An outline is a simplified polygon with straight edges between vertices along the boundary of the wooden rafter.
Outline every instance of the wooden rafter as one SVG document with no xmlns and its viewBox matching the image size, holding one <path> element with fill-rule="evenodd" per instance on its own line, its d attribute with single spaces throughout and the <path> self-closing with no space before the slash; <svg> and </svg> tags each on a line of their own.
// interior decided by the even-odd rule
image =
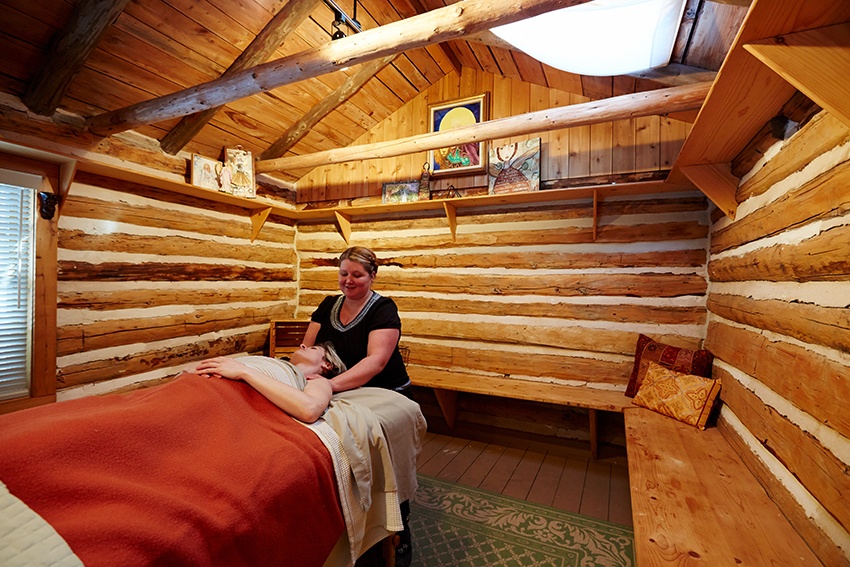
<svg viewBox="0 0 850 567">
<path fill-rule="evenodd" d="M 484 44 L 484 45 L 522 52 L 523 51 L 512 44 L 500 38 L 489 30 L 484 30 L 484 31 L 465 37 L 466 41 L 471 41 Z"/>
<path fill-rule="evenodd" d="M 290 0 L 279 11 L 223 74 L 225 76 L 264 63 L 283 43 L 288 36 L 310 15 L 318 0 Z M 222 106 L 217 106 L 185 117 L 163 137 L 160 144 L 163 151 L 173 155 L 179 152 L 215 115 Z"/>
<path fill-rule="evenodd" d="M 678 86 L 715 80 L 717 73 L 716 71 L 675 63 L 661 67 L 628 74 L 627 76 L 637 79 L 651 81 L 654 83 L 666 86 Z"/>
<path fill-rule="evenodd" d="M 697 84 L 619 96 L 604 100 L 526 113 L 456 129 L 403 138 L 391 141 L 328 150 L 305 155 L 285 157 L 273 160 L 257 162 L 257 172 L 283 171 L 308 168 L 357 160 L 392 157 L 465 143 L 529 134 L 564 128 L 645 116 L 698 109 L 709 92 L 711 83 Z"/>
<path fill-rule="evenodd" d="M 444 43 L 439 43 L 438 47 L 443 53 L 455 72 L 460 76 L 462 72 L 462 66 L 456 55 L 448 45 Z M 421 0 L 409 0 L 410 4 L 418 15 L 425 13 L 429 10 L 422 4 Z"/>
<path fill-rule="evenodd" d="M 277 158 L 283 155 L 290 149 L 317 124 L 337 107 L 358 92 L 362 86 L 393 60 L 395 56 L 391 55 L 383 58 L 365 63 L 357 72 L 349 77 L 343 84 L 296 122 L 277 140 L 261 154 L 260 159 L 264 160 Z"/>
<path fill-rule="evenodd" d="M 41 115 L 50 116 L 55 112 L 73 78 L 81 69 L 104 33 L 123 10 L 129 0 L 83 0 L 76 7 L 67 25 L 58 36 L 53 39 L 52 48 L 45 58 L 45 62 L 28 86 L 22 100 L 31 111 Z"/>
<path fill-rule="evenodd" d="M 299 81 L 329 73 L 340 68 L 381 58 L 391 54 L 466 36 L 492 27 L 516 21 L 557 9 L 584 3 L 589 0 L 464 0 L 464 1 L 328 43 L 319 47 L 226 75 L 218 79 L 181 91 L 89 118 L 85 125 L 97 135 L 110 135 L 137 127 L 191 114 Z"/>
</svg>

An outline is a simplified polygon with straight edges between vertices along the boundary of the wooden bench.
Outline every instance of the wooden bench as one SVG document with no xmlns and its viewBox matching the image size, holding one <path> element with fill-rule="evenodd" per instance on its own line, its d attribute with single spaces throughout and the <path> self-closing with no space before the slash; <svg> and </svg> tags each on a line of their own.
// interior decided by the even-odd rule
<svg viewBox="0 0 850 567">
<path fill-rule="evenodd" d="M 636 557 L 638 567 L 700 565 L 712 566 L 757 565 L 822 565 L 717 428 L 709 428 L 703 431 L 643 408 L 633 407 L 624 411 Z"/>
<path fill-rule="evenodd" d="M 595 459 L 598 453 L 597 411 L 620 412 L 624 415 L 637 566 L 642 567 L 700 565 L 713 566 L 739 565 L 822 565 L 720 431 L 713 427 L 704 431 L 634 405 L 622 392 L 456 372 L 413 365 L 407 365 L 413 385 L 433 389 L 446 422 L 451 427 L 455 425 L 458 393 L 463 392 L 584 408 L 588 408 L 591 451 Z M 270 356 L 285 356 L 299 347 L 309 322 L 301 320 L 275 320 L 270 324 Z"/>
<path fill-rule="evenodd" d="M 552 383 L 455 372 L 412 365 L 408 365 L 408 370 L 413 386 L 428 387 L 434 390 L 439 406 L 448 426 L 453 429 L 455 423 L 457 410 L 457 396 L 459 392 L 479 394 L 568 406 L 585 408 L 589 410 L 589 425 L 591 453 L 594 460 L 598 455 L 597 411 L 605 411 L 622 413 L 624 408 L 631 407 L 631 400 L 619 391 L 603 390 Z"/>
</svg>

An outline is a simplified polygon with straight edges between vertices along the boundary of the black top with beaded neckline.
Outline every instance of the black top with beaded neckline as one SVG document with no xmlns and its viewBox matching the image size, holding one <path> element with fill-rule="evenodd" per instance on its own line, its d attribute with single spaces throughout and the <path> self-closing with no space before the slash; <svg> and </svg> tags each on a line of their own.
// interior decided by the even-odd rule
<svg viewBox="0 0 850 567">
<path fill-rule="evenodd" d="M 338 317 L 344 301 L 344 295 L 326 296 L 311 316 L 311 320 L 320 324 L 320 329 L 316 338 L 317 343 L 328 341 L 332 342 L 341 358 L 349 368 L 366 357 L 369 333 L 373 330 L 390 328 L 401 330 L 401 322 L 396 305 L 393 300 L 374 292 L 372 296 L 353 320 L 344 326 Z M 397 344 L 385 368 L 364 385 L 385 388 L 395 390 L 408 385 L 410 381 Z"/>
</svg>

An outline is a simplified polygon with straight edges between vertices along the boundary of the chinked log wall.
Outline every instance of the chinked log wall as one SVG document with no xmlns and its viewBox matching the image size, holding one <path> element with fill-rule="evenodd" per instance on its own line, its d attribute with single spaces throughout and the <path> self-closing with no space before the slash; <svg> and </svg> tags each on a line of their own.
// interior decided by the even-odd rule
<svg viewBox="0 0 850 567">
<path fill-rule="evenodd" d="M 557 180 L 670 169 L 691 125 L 668 117 L 650 116 L 541 133 L 540 180 Z M 356 145 L 387 141 L 428 132 L 428 105 L 489 93 L 489 115 L 492 120 L 528 112 L 587 102 L 591 99 L 556 88 L 548 88 L 522 81 L 464 67 L 461 76 L 451 72 L 352 143 Z M 381 196 L 382 183 L 419 179 L 428 153 L 420 152 L 404 156 L 318 167 L 298 181 L 298 202 L 336 201 Z M 456 189 L 487 188 L 488 178 L 484 175 L 432 178 L 432 192 L 443 192 L 452 184 Z M 612 80 L 613 96 L 633 92 L 635 78 L 617 77 Z M 491 147 L 522 141 L 532 136 L 493 140 Z M 632 85 L 623 85 L 621 81 L 631 81 Z"/>
<path fill-rule="evenodd" d="M 850 369 L 850 171 L 850 128 L 824 111 L 791 138 L 739 188 L 736 221 L 720 220 L 713 228 L 710 247 L 707 346 L 715 355 L 714 375 L 723 379 L 720 429 L 731 439 L 775 500 L 825 565 L 850 565 L 850 508 L 847 504 L 850 493 Z"/>
<path fill-rule="evenodd" d="M 66 389 L 64 396 L 78 395 L 98 388 L 71 391 L 70 387 L 116 379 L 110 386 L 173 375 L 175 367 L 206 356 L 262 351 L 266 346 L 269 318 L 291 318 L 295 310 L 297 259 L 294 248 L 295 228 L 268 221 L 255 242 L 251 242 L 251 226 L 241 211 L 229 210 L 226 206 L 207 204 L 164 192 L 79 172 L 59 220 L 58 327 L 58 389 Z"/>
<path fill-rule="evenodd" d="M 374 288 L 397 301 L 403 321 L 403 344 L 410 348 L 410 363 L 459 371 L 529 379 L 543 379 L 604 389 L 625 389 L 638 332 L 689 347 L 699 346 L 704 335 L 708 217 L 706 198 L 697 195 L 602 202 L 597 239 L 592 238 L 592 204 L 588 200 L 513 211 L 476 211 L 459 215 L 455 241 L 444 219 L 375 220 L 356 224 L 350 244 L 372 247 L 383 261 Z M 298 247 L 301 258 L 299 316 L 307 317 L 326 294 L 338 292 L 335 257 L 346 246 L 332 225 L 299 226 Z M 577 437 L 588 436 L 584 419 L 529 419 L 527 415 L 486 414 L 502 402 L 472 397 L 476 402 L 460 406 L 459 422 L 476 422 L 536 433 Z M 579 412 L 560 408 L 557 413 Z"/>
<path fill-rule="evenodd" d="M 268 221 L 253 244 L 243 212 L 233 210 L 79 172 L 59 221 L 59 398 L 80 395 L 71 387 L 119 378 L 126 383 L 170 374 L 183 363 L 208 355 L 261 350 L 265 344 L 264 323 L 270 318 L 288 318 L 295 313 L 298 263 L 294 249 L 295 228 Z M 504 288 L 506 295 L 524 298 L 505 305 L 526 318 L 526 334 L 537 318 L 556 310 L 554 320 L 619 318 L 634 322 L 647 315 L 649 323 L 699 325 L 704 309 L 702 301 L 667 299 L 659 306 L 647 300 L 613 309 L 599 304 L 550 305 L 568 288 L 579 295 L 663 295 L 670 288 L 704 291 L 704 277 L 693 277 L 693 267 L 705 264 L 704 242 L 706 227 L 691 221 L 704 201 L 683 204 L 622 204 L 601 210 L 603 215 L 628 211 L 629 219 L 648 209 L 666 217 L 662 227 L 620 226 L 605 233 L 593 251 L 552 251 L 560 244 L 589 241 L 590 204 L 531 214 L 512 228 L 508 219 L 523 219 L 523 215 L 468 217 L 485 229 L 480 235 L 460 234 L 458 244 L 447 242 L 445 220 L 421 219 L 414 225 L 433 233 L 407 238 L 404 245 L 426 260 L 436 250 L 451 251 L 446 279 L 443 291 L 481 278 L 463 278 L 463 269 L 479 266 L 477 252 L 495 244 L 516 253 L 505 255 L 510 270 L 465 293 L 470 297 L 449 308 L 492 316 L 502 307 L 493 294 Z M 683 141 L 688 125 L 668 118 L 652 117 L 543 133 L 543 180 L 669 168 Z M 461 77 L 453 73 L 376 126 L 359 142 L 374 141 L 426 131 L 427 104 L 490 91 L 491 117 L 585 101 L 583 97 L 465 68 Z M 299 191 L 307 200 L 358 196 L 380 197 L 381 181 L 417 178 L 426 157 L 416 155 L 319 169 L 299 183 Z M 627 253 L 624 260 L 641 272 L 656 266 L 676 266 L 670 274 L 640 275 L 627 268 L 613 280 L 603 273 L 584 278 L 580 272 L 559 272 L 563 262 L 577 262 L 574 266 L 617 266 L 623 247 L 613 242 L 640 242 L 648 232 L 655 238 L 691 242 L 668 251 L 642 248 Z M 582 333 L 564 330 L 558 322 L 536 330 L 538 344 L 554 344 L 571 332 L 574 348 Z M 407 312 L 428 312 L 414 300 L 423 283 L 415 271 L 411 279 L 397 283 L 408 291 L 402 307 Z M 486 187 L 486 176 L 436 181 L 436 191 L 448 185 Z M 622 359 L 604 361 L 606 380 L 620 381 L 626 370 Z M 521 327 L 516 322 L 491 327 L 499 342 L 510 342 Z M 572 356 L 573 376 L 590 376 L 599 363 Z M 326 254 L 338 253 L 344 244 L 336 233 L 327 234 Z M 469 333 L 469 326 L 446 324 L 440 335 Z M 627 333 L 616 335 L 616 352 L 627 352 L 630 340 Z M 515 278 L 516 272 L 534 264 L 540 268 L 532 277 Z M 556 358 L 546 359 L 545 373 L 558 377 Z M 671 221 L 682 207 L 691 212 L 684 222 Z M 322 193 L 310 188 L 315 180 L 330 182 Z M 438 270 L 431 270 L 432 287 L 439 281 Z M 306 235 L 332 227 L 304 228 Z M 399 250 L 396 241 L 378 249 Z M 379 222 L 380 230 L 400 225 Z M 317 290 L 336 287 L 326 281 Z M 685 282 L 675 271 L 686 269 Z M 356 222 L 355 232 L 369 225 Z M 494 233 L 487 225 L 503 227 Z"/>
</svg>

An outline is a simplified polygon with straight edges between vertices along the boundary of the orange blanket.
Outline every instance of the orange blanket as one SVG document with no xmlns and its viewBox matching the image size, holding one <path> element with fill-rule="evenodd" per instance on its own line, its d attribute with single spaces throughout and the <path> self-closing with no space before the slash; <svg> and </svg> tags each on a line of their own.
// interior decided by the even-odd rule
<svg viewBox="0 0 850 567">
<path fill-rule="evenodd" d="M 315 434 L 283 413 L 244 383 L 184 374 L 168 384 L 131 393 L 71 401 L 0 416 L 0 478 L 14 494 L 53 525 L 87 566 L 144 565 L 321 565 L 344 530 L 331 457 Z"/>
</svg>

